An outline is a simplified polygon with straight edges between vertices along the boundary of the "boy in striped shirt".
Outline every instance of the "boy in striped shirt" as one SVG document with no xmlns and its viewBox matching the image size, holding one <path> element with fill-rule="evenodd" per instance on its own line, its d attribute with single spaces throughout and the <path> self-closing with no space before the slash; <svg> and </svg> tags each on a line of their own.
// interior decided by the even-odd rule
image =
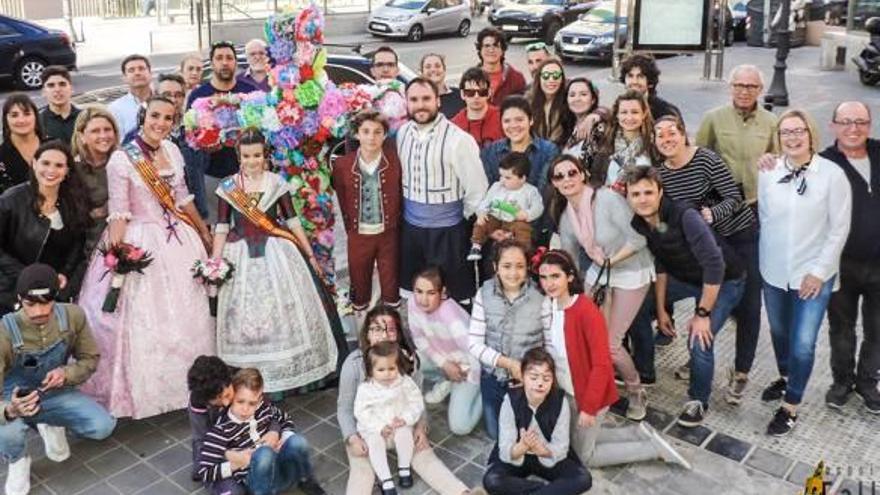
<svg viewBox="0 0 880 495">
<path fill-rule="evenodd" d="M 285 412 L 263 398 L 263 380 L 258 370 L 251 368 L 243 368 L 232 377 L 233 398 L 230 406 L 205 435 L 199 458 L 199 473 L 203 481 L 211 484 L 211 492 L 216 495 L 274 494 L 290 488 L 297 487 L 308 495 L 325 495 L 324 491 L 314 478 L 311 464 L 308 455 L 308 445 L 303 437 L 295 433 L 293 424 Z"/>
</svg>

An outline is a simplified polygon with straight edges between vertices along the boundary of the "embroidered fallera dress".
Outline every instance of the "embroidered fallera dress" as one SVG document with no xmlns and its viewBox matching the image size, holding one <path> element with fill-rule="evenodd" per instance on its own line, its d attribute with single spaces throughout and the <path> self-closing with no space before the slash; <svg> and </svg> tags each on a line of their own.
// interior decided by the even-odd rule
<svg viewBox="0 0 880 495">
<path fill-rule="evenodd" d="M 215 339 L 205 288 L 193 278 L 190 269 L 196 260 L 208 257 L 196 230 L 164 209 L 143 180 L 124 150 L 116 150 L 107 164 L 109 199 L 109 219 L 128 219 L 124 240 L 151 252 L 153 262 L 141 274 L 133 273 L 126 276 L 115 313 L 104 313 L 101 308 L 111 280 L 97 249 L 92 256 L 78 302 L 84 309 L 101 352 L 97 372 L 80 389 L 99 401 L 116 417 L 143 418 L 186 407 L 188 398 L 186 373 L 195 358 L 203 354 L 214 355 Z M 177 147 L 169 141 L 163 141 L 162 146 L 170 160 L 171 170 L 158 172 L 171 188 L 176 203 L 180 205 L 192 200 L 184 182 L 183 159 Z M 102 236 L 99 246 L 108 241 L 108 228 Z"/>
<path fill-rule="evenodd" d="M 217 315 L 217 354 L 229 365 L 239 367 L 257 367 L 264 378 L 266 392 L 280 392 L 316 382 L 335 371 L 339 357 L 334 332 L 339 319 L 333 318 L 335 312 L 328 312 L 322 300 L 321 288 L 316 283 L 307 261 L 291 240 L 270 235 L 247 218 L 231 198 L 231 191 L 237 187 L 234 176 L 224 180 L 216 190 L 219 199 L 217 232 L 229 232 L 223 254 L 235 267 L 233 278 L 220 288 Z M 287 182 L 281 176 L 264 171 L 262 192 L 247 195 L 249 201 L 270 218 L 282 220 L 288 226 L 298 223 Z"/>
</svg>

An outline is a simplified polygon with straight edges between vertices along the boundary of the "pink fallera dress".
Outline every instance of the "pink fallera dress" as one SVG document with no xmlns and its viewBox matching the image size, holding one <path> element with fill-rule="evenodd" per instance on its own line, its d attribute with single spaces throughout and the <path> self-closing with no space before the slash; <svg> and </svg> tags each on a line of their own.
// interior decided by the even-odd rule
<svg viewBox="0 0 880 495">
<path fill-rule="evenodd" d="M 203 286 L 193 279 L 190 269 L 196 260 L 206 258 L 206 252 L 195 230 L 165 211 L 144 182 L 124 151 L 116 150 L 108 161 L 109 219 L 128 218 L 125 240 L 150 252 L 154 261 L 141 274 L 133 273 L 126 276 L 115 313 L 102 312 L 102 305 L 109 288 L 111 275 L 104 276 L 106 269 L 98 251 L 93 255 L 81 290 L 79 303 L 84 309 L 101 351 L 97 372 L 80 388 L 106 407 L 115 417 L 143 418 L 186 407 L 188 398 L 186 372 L 198 355 L 215 353 L 214 323 L 210 316 L 207 295 Z M 161 143 L 172 164 L 173 172 L 159 172 L 171 186 L 178 206 L 193 200 L 184 183 L 183 159 L 177 147 L 168 140 Z M 99 243 L 99 247 L 108 240 L 108 228 Z"/>
</svg>

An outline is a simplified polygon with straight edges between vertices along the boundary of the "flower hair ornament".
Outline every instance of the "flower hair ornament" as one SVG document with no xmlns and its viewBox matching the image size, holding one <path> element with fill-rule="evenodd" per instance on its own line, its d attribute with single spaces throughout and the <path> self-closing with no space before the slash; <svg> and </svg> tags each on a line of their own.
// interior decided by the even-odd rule
<svg viewBox="0 0 880 495">
<path fill-rule="evenodd" d="M 539 246 L 535 251 L 530 260 L 530 266 L 532 273 L 538 275 L 538 270 L 545 254 L 548 252 L 548 248 L 545 246 Z"/>
</svg>

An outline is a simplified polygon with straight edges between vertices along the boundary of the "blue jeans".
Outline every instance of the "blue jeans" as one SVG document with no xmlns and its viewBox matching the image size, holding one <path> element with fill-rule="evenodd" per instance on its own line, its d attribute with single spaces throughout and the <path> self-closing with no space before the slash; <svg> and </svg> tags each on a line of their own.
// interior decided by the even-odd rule
<svg viewBox="0 0 880 495">
<path fill-rule="evenodd" d="M 693 345 L 689 345 L 691 360 L 690 384 L 688 394 L 691 399 L 701 401 L 707 408 L 710 395 L 714 372 L 714 347 L 710 345 L 705 351 L 696 340 Z M 655 298 L 649 295 L 645 300 L 630 332 L 636 352 L 636 366 L 641 375 L 647 369 L 654 373 L 653 349 L 650 354 L 650 363 L 645 363 L 645 353 L 640 354 L 637 349 L 653 347 L 653 331 L 651 327 L 652 316 L 655 312 Z M 713 336 L 718 334 L 733 311 L 739 303 L 745 290 L 745 278 L 723 281 L 710 317 L 710 328 Z M 667 301 L 670 305 L 679 300 L 694 298 L 699 301 L 702 294 L 702 286 L 683 282 L 667 275 Z"/>
<path fill-rule="evenodd" d="M 500 408 L 508 388 L 508 379 L 500 379 L 483 369 L 481 371 L 480 386 L 483 408 L 483 414 L 486 430 L 489 436 L 495 441 L 498 437 Z"/>
<path fill-rule="evenodd" d="M 817 297 L 810 299 L 800 299 L 797 289 L 781 289 L 764 283 L 763 288 L 766 309 L 771 331 L 772 342 L 780 376 L 788 378 L 784 399 L 787 404 L 799 405 L 813 368 L 816 341 L 832 292 L 835 276 L 824 283 Z"/>
<path fill-rule="evenodd" d="M 479 422 L 482 412 L 481 389 L 480 385 L 465 381 L 457 383 L 452 382 L 450 397 L 448 407 L 448 420 L 450 431 L 456 435 L 469 435 Z M 420 354 L 422 376 L 433 381 L 446 380 L 446 376 L 426 355 Z M 479 366 L 474 359 L 470 366 Z"/>
<path fill-rule="evenodd" d="M 40 411 L 34 416 L 17 418 L 9 423 L 0 426 L 0 457 L 11 463 L 20 460 L 26 453 L 26 436 L 29 427 L 34 427 L 39 423 L 63 427 L 78 436 L 94 440 L 103 440 L 111 435 L 116 425 L 116 419 L 91 398 L 72 388 L 66 388 L 59 391 L 51 392 L 40 398 Z"/>
<path fill-rule="evenodd" d="M 312 477 L 313 473 L 308 454 L 308 445 L 304 437 L 294 434 L 285 441 L 279 451 L 275 452 L 272 448 L 264 446 L 258 448 L 252 456 L 246 483 L 250 491 L 255 495 L 268 495 L 278 493 L 298 484 L 301 480 Z"/>
</svg>

